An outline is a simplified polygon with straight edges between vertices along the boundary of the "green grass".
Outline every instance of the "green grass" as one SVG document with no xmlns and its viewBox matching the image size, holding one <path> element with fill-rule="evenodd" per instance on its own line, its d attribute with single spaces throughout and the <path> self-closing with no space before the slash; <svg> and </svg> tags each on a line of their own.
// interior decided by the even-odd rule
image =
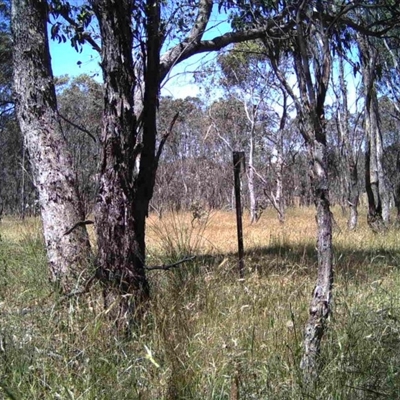
<svg viewBox="0 0 400 400">
<path fill-rule="evenodd" d="M 334 312 L 323 341 L 321 378 L 313 392 L 303 388 L 299 366 L 302 350 L 302 332 L 316 275 L 313 209 L 289 210 L 286 226 L 280 227 L 272 213 L 265 215 L 256 227 L 245 224 L 246 278 L 239 281 L 234 251 L 236 240 L 233 214 L 219 213 L 211 215 L 207 224 L 190 225 L 190 215 L 171 215 L 160 221 L 152 217 L 149 223 L 149 262 L 155 264 L 173 262 L 189 254 L 199 254 L 196 259 L 168 272 L 153 271 L 149 274 L 152 290 L 152 300 L 145 318 L 129 338 L 118 335 L 102 307 L 101 288 L 95 285 L 89 295 L 66 301 L 58 297 L 48 282 L 46 260 L 38 222 L 33 220 L 24 222 L 5 219 L 0 229 L 0 398 L 21 399 L 282 399 L 400 399 L 400 232 L 393 230 L 382 236 L 371 234 L 362 220 L 357 232 L 345 232 L 345 219 L 338 214 L 336 218 L 343 231 L 334 234 L 336 266 L 334 294 Z"/>
</svg>

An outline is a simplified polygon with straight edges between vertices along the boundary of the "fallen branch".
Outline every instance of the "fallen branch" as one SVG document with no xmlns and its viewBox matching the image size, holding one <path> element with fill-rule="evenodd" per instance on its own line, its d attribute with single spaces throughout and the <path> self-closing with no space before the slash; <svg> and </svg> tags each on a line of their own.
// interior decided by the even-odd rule
<svg viewBox="0 0 400 400">
<path fill-rule="evenodd" d="M 175 263 L 167 265 L 156 266 L 150 267 L 146 267 L 144 268 L 148 271 L 159 270 L 169 270 L 177 267 L 183 263 L 194 260 L 196 257 L 197 256 L 193 256 L 191 257 L 186 257 L 183 259 Z"/>
</svg>

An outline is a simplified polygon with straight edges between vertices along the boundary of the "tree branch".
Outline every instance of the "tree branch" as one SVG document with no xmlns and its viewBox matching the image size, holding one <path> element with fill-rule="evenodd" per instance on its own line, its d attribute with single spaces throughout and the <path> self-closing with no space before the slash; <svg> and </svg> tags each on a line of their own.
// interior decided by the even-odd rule
<svg viewBox="0 0 400 400">
<path fill-rule="evenodd" d="M 63 236 L 65 236 L 69 234 L 78 227 L 85 226 L 85 225 L 94 224 L 94 221 L 88 220 L 84 220 L 86 221 L 80 221 L 75 224 L 69 229 L 65 232 Z"/>
<path fill-rule="evenodd" d="M 177 267 L 183 263 L 194 260 L 196 257 L 197 256 L 192 256 L 190 257 L 186 257 L 183 259 L 175 263 L 167 265 L 156 266 L 152 267 L 146 267 L 144 268 L 148 271 L 159 270 L 169 270 Z"/>
<path fill-rule="evenodd" d="M 197 28 L 193 28 L 190 35 L 163 55 L 160 60 L 161 67 L 160 78 L 161 82 L 172 68 L 172 67 L 196 54 L 200 54 L 206 52 L 218 51 L 231 44 L 252 40 L 268 36 L 278 38 L 282 37 L 283 33 L 287 32 L 293 27 L 293 22 L 280 24 L 287 12 L 287 10 L 280 15 L 267 21 L 264 25 L 257 28 L 250 29 L 243 31 L 233 32 L 229 32 L 223 35 L 218 36 L 211 40 L 198 40 L 200 35 L 204 34 L 205 28 L 209 20 L 209 15 L 207 22 L 203 21 Z M 208 15 L 203 11 L 203 18 Z M 196 32 L 196 37 L 190 36 Z"/>
<path fill-rule="evenodd" d="M 59 112 L 58 113 L 59 117 L 66 122 L 71 125 L 75 128 L 89 135 L 94 142 L 96 143 L 97 141 L 96 137 L 86 129 L 76 124 L 64 116 Z"/>
<path fill-rule="evenodd" d="M 89 32 L 82 32 L 81 34 L 83 39 L 91 45 L 94 50 L 101 54 L 101 48 L 95 41 L 92 37 Z M 64 11 L 66 10 L 61 10 L 60 15 L 77 31 L 80 27 L 73 18 L 69 16 L 68 12 Z"/>
<path fill-rule="evenodd" d="M 191 31 L 186 39 L 188 42 L 197 43 L 201 40 L 201 38 L 205 31 L 211 15 L 213 4 L 213 0 L 201 0 L 198 7 L 199 10 L 193 27 Z"/>
<path fill-rule="evenodd" d="M 175 123 L 179 116 L 179 110 L 174 116 L 170 123 L 168 130 L 165 132 L 161 140 L 157 151 L 156 160 L 156 169 L 158 166 L 159 160 L 161 156 L 163 148 L 174 127 Z"/>
</svg>

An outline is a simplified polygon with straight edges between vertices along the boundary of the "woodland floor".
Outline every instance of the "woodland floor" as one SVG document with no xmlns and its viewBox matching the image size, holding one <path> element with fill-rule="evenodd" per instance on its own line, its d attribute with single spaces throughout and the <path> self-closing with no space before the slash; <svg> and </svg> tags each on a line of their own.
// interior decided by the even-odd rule
<svg viewBox="0 0 400 400">
<path fill-rule="evenodd" d="M 303 387 L 299 365 L 302 352 L 302 332 L 316 275 L 315 221 L 313 208 L 289 209 L 285 225 L 280 225 L 273 211 L 266 212 L 257 224 L 251 225 L 244 219 L 245 257 L 245 279 L 239 280 L 237 271 L 235 214 L 230 212 L 211 212 L 204 221 L 191 223 L 191 214 L 167 214 L 160 220 L 153 214 L 148 221 L 148 267 L 172 263 L 196 254 L 195 259 L 169 271 L 149 271 L 153 297 L 147 315 L 128 337 L 118 334 L 102 306 L 101 287 L 96 284 L 88 295 L 68 300 L 58 297 L 49 283 L 39 221 L 34 219 L 21 220 L 5 218 L 0 227 L 0 398 L 23 399 L 264 399 L 399 399 L 400 392 L 400 230 L 392 229 L 381 235 L 374 234 L 367 228 L 365 215 L 360 215 L 360 227 L 354 232 L 346 231 L 346 220 L 339 209 L 334 210 L 337 226 L 334 235 L 335 261 L 334 309 L 323 344 L 320 380 L 313 390 Z"/>
</svg>

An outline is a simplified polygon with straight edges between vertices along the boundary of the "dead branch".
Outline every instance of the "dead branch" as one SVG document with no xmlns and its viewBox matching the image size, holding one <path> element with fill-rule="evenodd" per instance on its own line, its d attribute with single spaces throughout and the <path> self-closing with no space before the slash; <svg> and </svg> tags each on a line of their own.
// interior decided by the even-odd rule
<svg viewBox="0 0 400 400">
<path fill-rule="evenodd" d="M 75 128 L 85 133 L 90 136 L 91 139 L 96 143 L 97 141 L 95 136 L 85 128 L 82 127 L 76 124 L 58 112 L 59 117 L 66 122 L 71 125 Z"/>
<path fill-rule="evenodd" d="M 144 268 L 148 271 L 159 270 L 169 270 L 173 268 L 175 268 L 184 263 L 188 261 L 191 261 L 195 259 L 196 257 L 197 256 L 192 256 L 190 257 L 186 257 L 183 259 L 175 263 L 166 265 L 156 266 L 150 267 L 146 267 Z"/>
<path fill-rule="evenodd" d="M 156 165 L 158 165 L 162 152 L 164 146 L 168 138 L 172 132 L 174 126 L 179 116 L 179 110 L 174 116 L 171 121 L 169 127 L 165 132 L 163 135 L 159 145 L 156 157 Z"/>
</svg>

